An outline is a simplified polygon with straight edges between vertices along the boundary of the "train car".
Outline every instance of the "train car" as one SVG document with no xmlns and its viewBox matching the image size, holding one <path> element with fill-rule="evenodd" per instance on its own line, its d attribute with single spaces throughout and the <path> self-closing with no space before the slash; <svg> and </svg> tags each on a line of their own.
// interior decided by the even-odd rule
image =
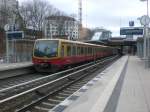
<svg viewBox="0 0 150 112">
<path fill-rule="evenodd" d="M 59 70 L 63 69 L 67 67 L 81 63 L 92 61 L 98 59 L 116 54 L 114 51 L 115 51 L 115 49 L 111 47 L 99 45 L 97 45 L 86 43 L 75 41 L 66 40 L 60 39 L 40 39 L 36 40 L 33 50 L 33 52 L 32 61 L 34 65 L 36 70 L 40 72 L 55 72 Z"/>
</svg>

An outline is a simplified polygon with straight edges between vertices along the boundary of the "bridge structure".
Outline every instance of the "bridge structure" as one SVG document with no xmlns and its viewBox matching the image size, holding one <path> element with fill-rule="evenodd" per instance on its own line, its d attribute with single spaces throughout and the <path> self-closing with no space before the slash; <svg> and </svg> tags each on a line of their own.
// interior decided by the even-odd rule
<svg viewBox="0 0 150 112">
<path fill-rule="evenodd" d="M 127 38 L 115 37 L 117 38 L 113 37 L 115 38 L 111 38 L 103 40 L 89 40 L 85 42 L 90 43 L 101 45 L 105 45 L 107 46 L 118 47 L 121 51 L 121 53 L 130 53 L 135 54 L 137 50 L 137 41 L 132 39 Z"/>
</svg>

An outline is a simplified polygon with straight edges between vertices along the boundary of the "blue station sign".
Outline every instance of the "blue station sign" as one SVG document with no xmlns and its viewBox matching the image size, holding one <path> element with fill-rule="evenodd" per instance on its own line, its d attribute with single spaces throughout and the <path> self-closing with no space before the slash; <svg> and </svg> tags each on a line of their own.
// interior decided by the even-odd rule
<svg viewBox="0 0 150 112">
<path fill-rule="evenodd" d="M 125 28 L 120 28 L 120 35 L 143 35 L 143 28 L 141 27 L 131 27 L 133 28 L 129 27 L 123 27 Z"/>
<path fill-rule="evenodd" d="M 23 31 L 9 31 L 11 32 L 6 32 L 7 36 L 7 37 L 9 40 L 16 39 L 22 39 L 23 37 Z"/>
</svg>

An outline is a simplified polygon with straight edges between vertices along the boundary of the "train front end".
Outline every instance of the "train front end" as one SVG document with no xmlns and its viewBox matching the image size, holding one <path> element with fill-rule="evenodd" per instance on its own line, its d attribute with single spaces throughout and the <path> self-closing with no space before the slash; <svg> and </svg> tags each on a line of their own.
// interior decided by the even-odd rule
<svg viewBox="0 0 150 112">
<path fill-rule="evenodd" d="M 58 63 L 59 53 L 59 42 L 58 40 L 44 39 L 46 40 L 42 39 L 39 39 L 38 41 L 37 39 L 34 45 L 33 52 L 32 61 L 36 70 L 39 72 L 53 72 L 57 71 L 58 67 L 57 68 Z"/>
</svg>

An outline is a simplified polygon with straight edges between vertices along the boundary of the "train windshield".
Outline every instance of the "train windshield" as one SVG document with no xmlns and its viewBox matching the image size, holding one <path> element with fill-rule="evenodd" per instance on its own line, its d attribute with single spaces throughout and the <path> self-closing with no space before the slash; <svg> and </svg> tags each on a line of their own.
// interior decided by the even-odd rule
<svg viewBox="0 0 150 112">
<path fill-rule="evenodd" d="M 35 44 L 34 52 L 34 56 L 39 57 L 45 57 L 49 58 L 52 57 L 56 57 L 58 53 L 58 41 L 56 40 L 40 40 L 41 41 L 37 41 Z"/>
</svg>

